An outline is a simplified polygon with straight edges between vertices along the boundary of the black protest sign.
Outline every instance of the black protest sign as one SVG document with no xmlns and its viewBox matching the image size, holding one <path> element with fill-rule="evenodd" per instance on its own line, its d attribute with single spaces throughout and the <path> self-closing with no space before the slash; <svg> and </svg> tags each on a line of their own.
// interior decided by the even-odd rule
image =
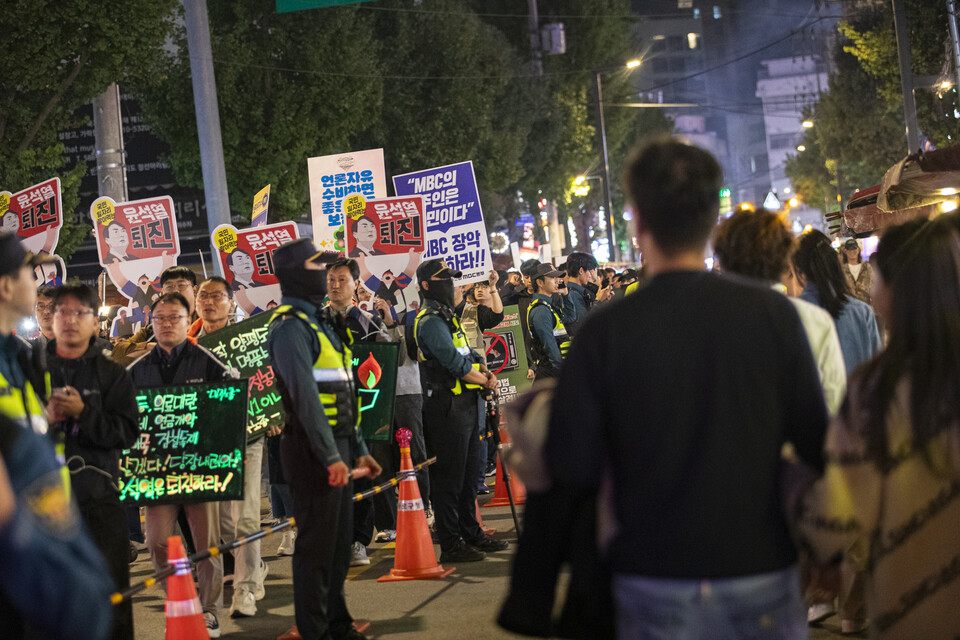
<svg viewBox="0 0 960 640">
<path fill-rule="evenodd" d="M 128 505 L 182 504 L 241 499 L 243 492 L 243 463 L 245 444 L 244 426 L 247 403 L 247 380 L 147 388 L 137 391 L 140 436 L 135 446 L 121 452 L 119 485 L 121 502 Z"/>
<path fill-rule="evenodd" d="M 198 343 L 212 352 L 228 367 L 237 370 L 241 378 L 249 379 L 249 403 L 247 413 L 247 443 L 252 442 L 262 436 L 272 427 L 282 428 L 285 414 L 279 391 L 275 383 L 275 374 L 270 364 L 266 346 L 268 326 L 273 314 L 264 312 L 199 338 Z"/>
<path fill-rule="evenodd" d="M 351 345 L 353 370 L 360 401 L 360 429 L 362 437 L 366 440 L 389 440 L 394 409 L 399 349 L 399 343 L 358 342 Z"/>
</svg>

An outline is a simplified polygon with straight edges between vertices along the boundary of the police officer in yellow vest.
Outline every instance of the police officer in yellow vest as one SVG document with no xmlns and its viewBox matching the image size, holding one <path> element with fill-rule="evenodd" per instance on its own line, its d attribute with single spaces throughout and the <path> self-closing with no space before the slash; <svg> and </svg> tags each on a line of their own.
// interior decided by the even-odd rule
<svg viewBox="0 0 960 640">
<path fill-rule="evenodd" d="M 14 334 L 18 324 L 23 318 L 34 315 L 36 301 L 36 285 L 34 281 L 34 267 L 53 262 L 50 256 L 33 254 L 25 249 L 14 234 L 0 234 L 0 412 L 25 428 L 30 428 L 40 433 L 46 433 L 47 425 L 43 410 L 44 399 L 49 396 L 47 378 L 43 372 L 37 355 L 29 343 Z"/>
<path fill-rule="evenodd" d="M 309 239 L 299 239 L 282 246 L 273 253 L 274 269 L 284 295 L 269 326 L 267 347 L 286 410 L 286 422 L 280 445 L 284 476 L 291 489 L 298 532 L 293 559 L 295 617 L 301 638 L 312 640 L 365 638 L 351 627 L 353 620 L 346 607 L 343 587 L 349 564 L 353 529 L 351 463 L 368 468 L 373 478 L 382 470 L 369 453 L 358 432 L 359 406 L 353 378 L 349 335 L 339 336 L 321 313 L 326 291 L 325 255 L 319 254 Z"/>
<path fill-rule="evenodd" d="M 440 258 L 422 262 L 416 272 L 424 305 L 416 318 L 414 329 L 424 398 L 423 411 L 424 433 L 428 455 L 437 456 L 437 462 L 430 467 L 431 501 L 435 517 L 435 527 L 441 550 L 440 562 L 466 562 L 482 560 L 487 552 L 503 551 L 508 545 L 485 534 L 477 522 L 475 508 L 477 478 L 481 472 L 479 426 L 484 404 L 480 390 L 497 388 L 497 379 L 483 364 L 479 354 L 472 350 L 455 314 L 453 279 L 461 276 L 461 272 L 452 270 Z"/>
<path fill-rule="evenodd" d="M 551 303 L 551 296 L 556 293 L 566 293 L 566 289 L 560 287 L 564 272 L 555 269 L 551 264 L 539 264 L 531 276 L 535 292 L 533 298 L 527 308 L 527 322 L 532 340 L 531 351 L 536 364 L 534 368 L 537 380 L 555 377 L 559 375 L 560 366 L 570 346 L 570 339 L 564 326 L 561 316 Z"/>
</svg>

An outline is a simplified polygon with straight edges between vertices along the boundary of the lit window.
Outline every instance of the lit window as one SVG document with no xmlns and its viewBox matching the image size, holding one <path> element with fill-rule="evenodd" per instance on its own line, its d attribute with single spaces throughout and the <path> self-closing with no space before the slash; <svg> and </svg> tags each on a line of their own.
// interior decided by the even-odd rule
<svg viewBox="0 0 960 640">
<path fill-rule="evenodd" d="M 698 49 L 698 34 L 692 32 L 687 34 L 687 41 L 689 49 Z"/>
<path fill-rule="evenodd" d="M 713 8 L 713 18 L 716 19 L 720 19 L 722 16 L 719 5 L 714 5 Z"/>
<path fill-rule="evenodd" d="M 693 14 L 693 18 L 696 19 L 700 19 L 700 9 L 698 8 L 694 8 Z"/>
</svg>

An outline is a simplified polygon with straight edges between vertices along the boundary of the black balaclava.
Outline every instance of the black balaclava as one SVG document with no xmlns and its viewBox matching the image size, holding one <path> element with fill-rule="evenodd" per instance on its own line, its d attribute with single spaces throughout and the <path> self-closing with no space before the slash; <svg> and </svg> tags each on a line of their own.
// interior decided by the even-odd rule
<svg viewBox="0 0 960 640">
<path fill-rule="evenodd" d="M 424 297 L 435 301 L 452 309 L 454 308 L 454 284 L 452 279 L 447 278 L 441 279 L 433 279 L 429 280 L 429 288 L 420 287 Z"/>
<path fill-rule="evenodd" d="M 320 270 L 307 269 L 301 266 L 275 271 L 283 295 L 302 299 L 312 304 L 318 309 L 323 307 L 326 295 L 327 285 L 327 274 L 326 269 Z"/>
</svg>

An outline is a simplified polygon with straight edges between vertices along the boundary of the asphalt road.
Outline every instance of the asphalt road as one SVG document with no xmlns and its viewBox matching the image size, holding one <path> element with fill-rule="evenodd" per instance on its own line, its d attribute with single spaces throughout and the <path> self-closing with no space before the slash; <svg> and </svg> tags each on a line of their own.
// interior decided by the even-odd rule
<svg viewBox="0 0 960 640">
<path fill-rule="evenodd" d="M 497 529 L 493 537 L 511 542 L 510 550 L 490 555 L 482 562 L 460 564 L 449 577 L 438 580 L 378 583 L 377 578 L 388 573 L 393 565 L 393 544 L 373 544 L 367 549 L 371 562 L 369 566 L 351 568 L 345 588 L 348 605 L 355 619 L 370 621 L 366 634 L 371 638 L 470 639 L 522 638 L 497 627 L 495 619 L 508 585 L 511 555 L 515 550 L 514 526 L 508 506 L 481 509 L 486 526 Z M 281 535 L 275 534 L 262 540 L 262 557 L 269 566 L 265 599 L 259 602 L 257 615 L 250 618 L 231 619 L 228 612 L 233 590 L 228 586 L 224 591 L 224 612 L 220 622 L 224 637 L 240 639 L 273 639 L 295 624 L 293 602 L 291 558 L 275 556 Z M 158 587 L 152 587 L 134 598 L 136 638 L 146 640 L 163 640 L 165 631 L 163 591 Z M 811 629 L 811 638 L 818 640 L 852 637 L 839 635 L 839 618 L 834 617 Z M 147 552 L 142 552 L 132 567 L 131 583 L 141 582 L 152 573 Z M 489 497 L 481 497 L 482 505 Z M 265 518 L 267 504 L 264 499 Z"/>
</svg>

